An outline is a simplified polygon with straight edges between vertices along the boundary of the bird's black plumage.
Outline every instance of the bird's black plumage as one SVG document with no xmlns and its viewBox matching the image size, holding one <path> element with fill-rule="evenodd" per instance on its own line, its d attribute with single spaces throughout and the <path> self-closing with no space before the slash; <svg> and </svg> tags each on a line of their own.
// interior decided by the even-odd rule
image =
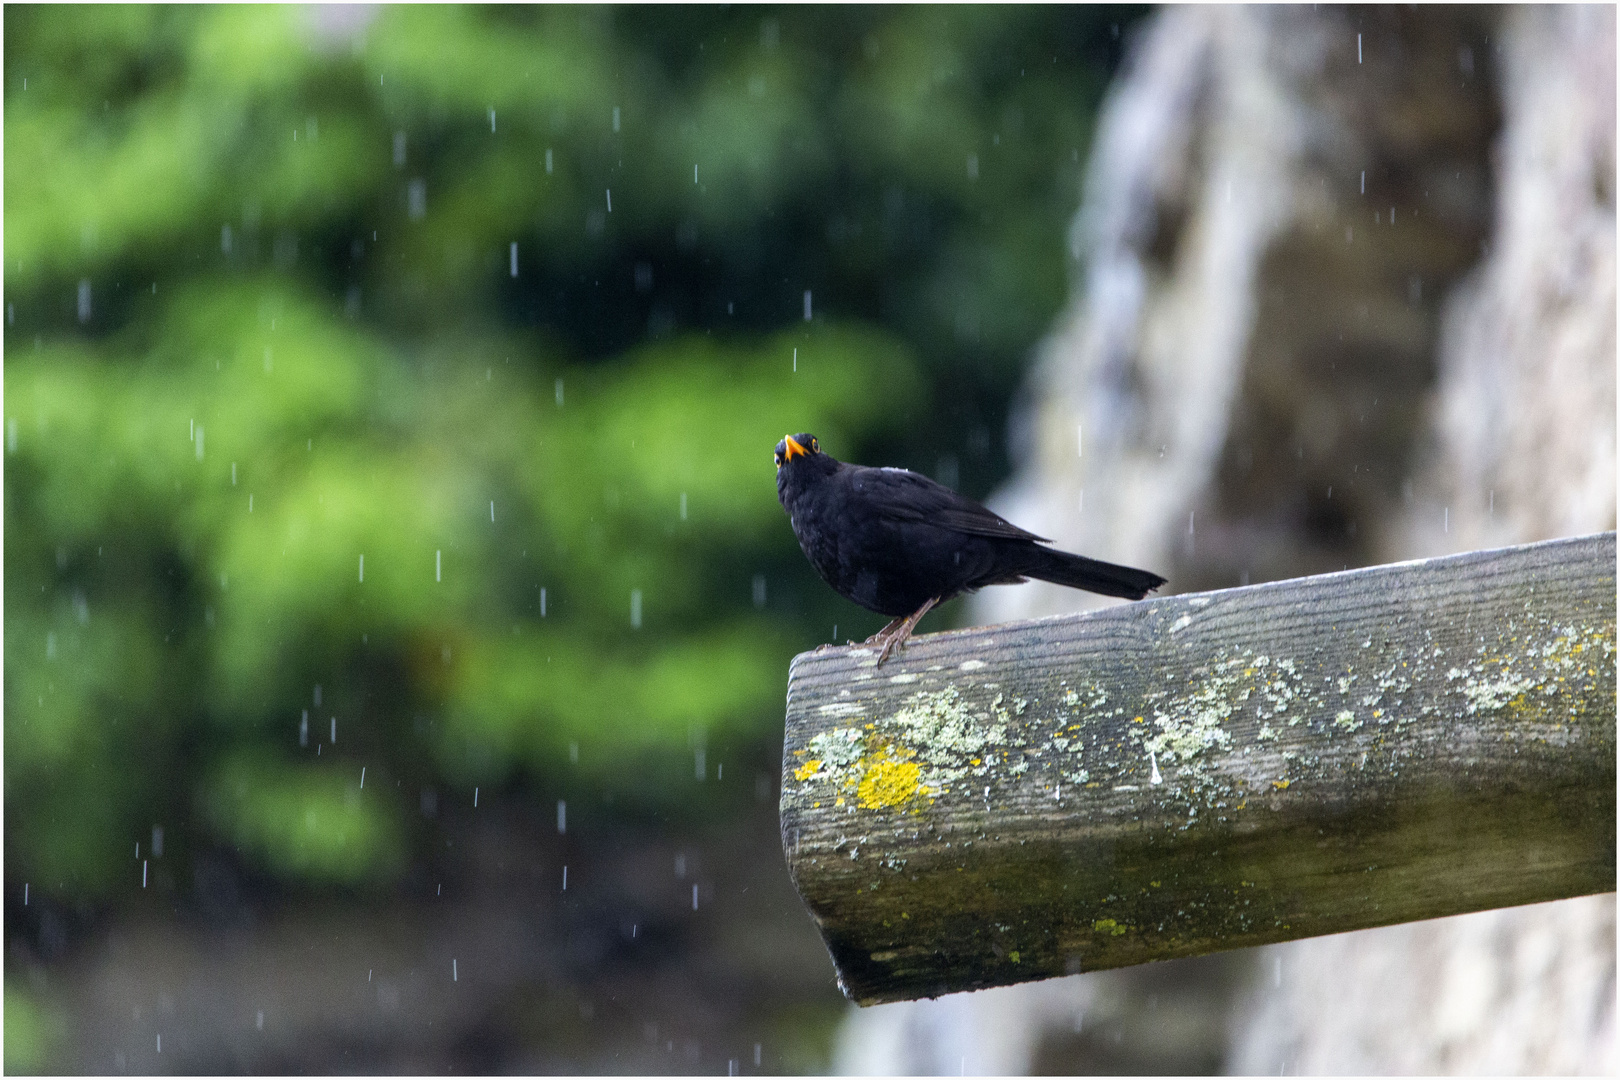
<svg viewBox="0 0 1620 1080">
<path fill-rule="evenodd" d="M 926 477 L 903 469 L 866 467 L 839 462 L 821 451 L 815 436 L 805 433 L 784 438 L 776 447 L 778 495 L 804 553 L 822 578 L 839 594 L 871 610 L 897 618 L 871 641 L 884 643 L 880 661 L 905 640 L 918 620 L 935 604 L 986 585 L 1022 582 L 1032 577 L 1109 596 L 1139 599 L 1167 580 L 1155 574 L 1045 547 L 1046 540 L 1014 525 L 983 506 Z"/>
</svg>

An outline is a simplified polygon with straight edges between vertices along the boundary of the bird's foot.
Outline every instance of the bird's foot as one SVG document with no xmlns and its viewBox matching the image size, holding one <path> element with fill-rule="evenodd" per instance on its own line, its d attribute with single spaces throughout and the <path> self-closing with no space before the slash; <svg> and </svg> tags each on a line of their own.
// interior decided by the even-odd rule
<svg viewBox="0 0 1620 1080">
<path fill-rule="evenodd" d="M 884 631 L 874 637 L 874 644 L 877 638 L 883 639 L 883 647 L 875 666 L 880 666 L 895 649 L 902 647 L 911 635 L 912 631 L 923 616 L 938 602 L 938 598 L 932 598 L 923 604 L 917 611 L 910 615 L 891 623 Z"/>
<path fill-rule="evenodd" d="M 893 619 L 882 629 L 864 640 L 861 644 L 868 645 L 885 643 L 907 620 L 910 616 L 901 616 Z M 856 644 L 852 640 L 851 645 Z"/>
</svg>

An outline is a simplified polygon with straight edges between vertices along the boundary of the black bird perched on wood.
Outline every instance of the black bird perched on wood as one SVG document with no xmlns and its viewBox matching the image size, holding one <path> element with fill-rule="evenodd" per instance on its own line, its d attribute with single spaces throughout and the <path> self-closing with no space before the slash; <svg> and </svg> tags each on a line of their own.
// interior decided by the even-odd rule
<svg viewBox="0 0 1620 1080">
<path fill-rule="evenodd" d="M 1035 578 L 1104 595 L 1138 600 L 1167 581 L 1157 574 L 1044 547 L 1049 541 L 1019 528 L 983 506 L 926 477 L 903 469 L 867 467 L 840 462 L 822 452 L 813 434 L 786 435 L 775 449 L 778 494 L 802 549 L 821 577 L 841 596 L 894 619 L 865 643 L 883 645 L 878 664 L 905 642 L 920 619 L 936 604 L 987 585 L 1018 583 Z"/>
</svg>

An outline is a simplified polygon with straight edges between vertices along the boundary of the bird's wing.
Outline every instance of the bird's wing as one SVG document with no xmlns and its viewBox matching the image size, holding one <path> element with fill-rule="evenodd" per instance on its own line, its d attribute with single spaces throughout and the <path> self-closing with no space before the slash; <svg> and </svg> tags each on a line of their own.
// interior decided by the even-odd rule
<svg viewBox="0 0 1620 1080">
<path fill-rule="evenodd" d="M 922 475 L 901 469 L 853 466 L 850 480 L 862 489 L 884 516 L 895 520 L 925 522 L 962 534 L 1044 542 L 1048 541 L 1013 524 L 976 502 Z"/>
</svg>

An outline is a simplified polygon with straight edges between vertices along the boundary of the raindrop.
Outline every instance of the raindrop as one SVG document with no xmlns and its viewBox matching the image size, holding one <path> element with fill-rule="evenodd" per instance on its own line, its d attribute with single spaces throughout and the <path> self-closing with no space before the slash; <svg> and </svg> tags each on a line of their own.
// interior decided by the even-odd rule
<svg viewBox="0 0 1620 1080">
<path fill-rule="evenodd" d="M 695 882 L 692 887 L 692 910 L 697 911 L 699 907 L 699 887 Z"/>
<path fill-rule="evenodd" d="M 164 848 L 164 830 L 161 825 L 154 825 L 152 831 L 152 857 L 157 858 L 162 857 Z"/>
<path fill-rule="evenodd" d="M 518 246 L 517 242 L 511 242 L 509 249 L 509 267 L 510 277 L 514 279 L 518 277 Z"/>
<path fill-rule="evenodd" d="M 633 629 L 640 629 L 642 621 L 642 594 L 640 589 L 631 591 L 630 623 Z"/>
<path fill-rule="evenodd" d="M 562 890 L 566 892 L 567 886 L 568 868 L 565 864 L 562 869 Z"/>
<path fill-rule="evenodd" d="M 195 454 L 198 461 L 204 460 L 204 429 L 200 425 L 196 427 L 195 438 Z"/>
<path fill-rule="evenodd" d="M 148 875 L 148 861 L 143 860 L 143 864 L 142 887 L 143 889 L 147 887 Z"/>
<path fill-rule="evenodd" d="M 253 495 L 250 493 L 248 501 L 248 512 L 251 513 L 253 509 Z"/>
<path fill-rule="evenodd" d="M 560 408 L 564 405 L 564 381 L 562 377 L 558 377 L 555 381 L 555 402 L 557 407 Z"/>
<path fill-rule="evenodd" d="M 299 728 L 299 743 L 300 747 L 307 747 L 308 743 L 308 710 L 303 710 L 302 717 Z"/>
<path fill-rule="evenodd" d="M 493 500 L 490 501 L 490 517 L 492 524 L 495 522 L 495 504 Z"/>
<path fill-rule="evenodd" d="M 545 166 L 545 172 L 549 175 L 553 173 L 553 150 L 548 147 L 545 152 L 544 158 Z"/>
<path fill-rule="evenodd" d="M 231 468 L 231 480 L 232 486 L 235 486 L 237 482 L 237 464 L 232 461 Z"/>
<path fill-rule="evenodd" d="M 767 588 L 765 574 L 754 574 L 752 584 L 752 592 L 753 604 L 756 609 L 761 609 L 765 606 L 766 600 Z"/>
<path fill-rule="evenodd" d="M 1357 43 L 1358 65 L 1362 63 L 1362 33 L 1357 33 Z"/>
<path fill-rule="evenodd" d="M 1449 533 L 1449 506 L 1444 508 L 1443 526 L 1443 530 L 1445 533 Z"/>
<path fill-rule="evenodd" d="M 393 163 L 397 169 L 404 166 L 406 159 L 407 136 L 403 130 L 399 130 L 394 133 L 393 140 Z"/>
<path fill-rule="evenodd" d="M 77 320 L 82 324 L 87 323 L 91 317 L 92 307 L 92 300 L 91 283 L 89 279 L 80 279 L 77 290 Z"/>
<path fill-rule="evenodd" d="M 337 740 L 336 730 L 337 722 L 336 717 L 332 716 L 330 723 L 330 736 L 329 741 L 334 744 Z"/>
<path fill-rule="evenodd" d="M 56 639 L 54 632 L 48 632 L 46 636 L 46 658 L 49 660 L 55 658 L 57 650 Z"/>
<path fill-rule="evenodd" d="M 807 289 L 803 294 L 803 319 L 808 322 L 812 320 L 812 291 Z"/>
<path fill-rule="evenodd" d="M 762 1044 L 758 1043 L 754 1043 L 754 1062 L 755 1066 L 761 1066 Z"/>
<path fill-rule="evenodd" d="M 263 1010 L 258 1010 L 256 1017 L 256 1028 L 262 1031 L 264 1023 L 264 1014 Z"/>
<path fill-rule="evenodd" d="M 436 549 L 435 558 L 435 582 L 442 582 L 442 549 Z"/>
<path fill-rule="evenodd" d="M 358 579 L 362 584 L 364 580 L 364 557 L 362 553 L 359 557 Z"/>
<path fill-rule="evenodd" d="M 9 418 L 7 422 L 6 433 L 6 438 L 7 452 L 16 454 L 18 445 L 18 421 L 14 418 Z"/>
<path fill-rule="evenodd" d="M 1194 536 L 1194 525 L 1195 511 L 1190 511 L 1189 515 L 1188 536 Z"/>
<path fill-rule="evenodd" d="M 567 805 L 565 800 L 558 800 L 557 807 L 557 830 L 559 834 L 566 834 L 567 824 Z"/>
<path fill-rule="evenodd" d="M 475 786 L 474 797 L 472 802 L 473 808 L 477 808 L 479 792 L 479 788 Z"/>
<path fill-rule="evenodd" d="M 413 220 L 419 220 L 425 216 L 426 208 L 426 188 L 425 179 L 415 178 L 408 183 L 408 215 Z"/>
<path fill-rule="evenodd" d="M 1360 174 L 1360 192 L 1363 196 L 1365 193 L 1365 170 L 1362 170 Z"/>
<path fill-rule="evenodd" d="M 161 1035 L 159 1032 L 156 1036 L 156 1052 L 161 1055 Z"/>
<path fill-rule="evenodd" d="M 608 213 L 612 213 L 611 202 L 611 189 L 605 189 L 606 193 L 606 204 Z"/>
<path fill-rule="evenodd" d="M 1083 424 L 1077 424 L 1077 457 L 1083 457 Z"/>
<path fill-rule="evenodd" d="M 453 958 L 452 963 L 452 973 L 453 981 L 458 981 L 457 960 Z"/>
<path fill-rule="evenodd" d="M 24 898 L 23 902 L 24 906 L 28 906 L 29 898 L 29 883 L 25 882 L 24 893 Z"/>
<path fill-rule="evenodd" d="M 547 597 L 545 587 L 541 587 L 540 592 L 540 614 L 542 618 L 546 618 L 547 604 Z"/>
<path fill-rule="evenodd" d="M 694 765 L 695 777 L 698 781 L 702 781 L 706 779 L 706 748 L 699 747 L 694 750 Z"/>
<path fill-rule="evenodd" d="M 364 765 L 361 770 L 359 787 L 363 790 L 364 786 L 365 774 L 366 768 Z"/>
<path fill-rule="evenodd" d="M 621 111 L 619 106 L 614 106 L 612 112 L 612 130 L 616 133 L 620 132 L 621 120 Z"/>
<path fill-rule="evenodd" d="M 492 106 L 489 110 L 489 116 L 492 134 L 496 132 L 496 111 Z"/>
<path fill-rule="evenodd" d="M 687 492 L 681 492 L 679 502 L 679 514 L 680 520 L 687 520 L 688 515 L 687 502 Z"/>
</svg>

